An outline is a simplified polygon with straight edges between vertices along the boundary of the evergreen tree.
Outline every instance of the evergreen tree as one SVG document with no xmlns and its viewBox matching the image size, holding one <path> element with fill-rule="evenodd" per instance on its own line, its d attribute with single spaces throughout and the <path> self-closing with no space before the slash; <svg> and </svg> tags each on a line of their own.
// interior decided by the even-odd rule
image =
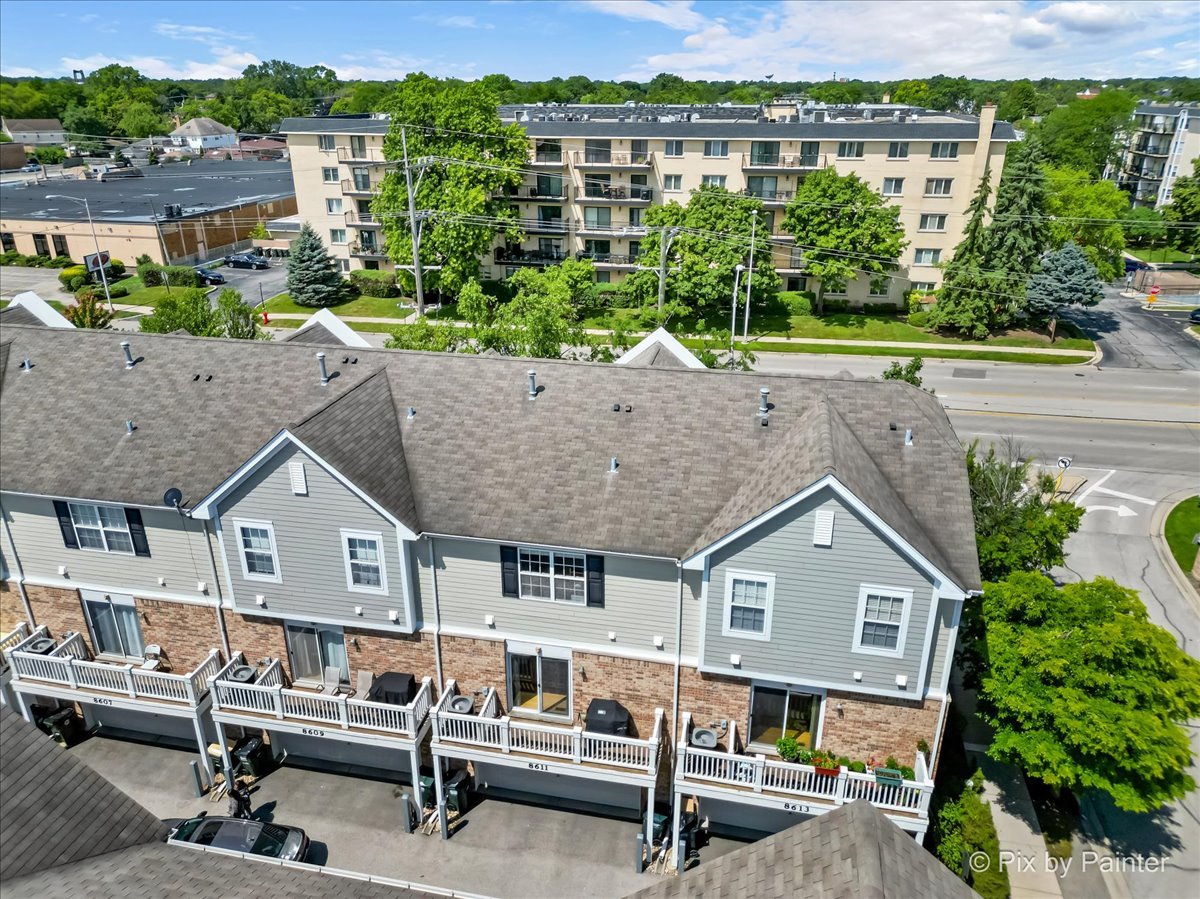
<svg viewBox="0 0 1200 899">
<path fill-rule="evenodd" d="M 305 223 L 291 249 L 288 265 L 287 288 L 291 299 L 299 305 L 314 307 L 327 307 L 342 301 L 346 294 L 344 283 L 321 239 L 310 225 Z"/>
<path fill-rule="evenodd" d="M 929 324 L 936 328 L 950 328 L 979 339 L 987 336 L 992 325 L 998 290 L 995 283 L 985 276 L 983 262 L 987 246 L 987 230 L 985 221 L 990 193 L 990 168 L 986 168 L 968 210 L 968 219 L 963 238 L 946 267 L 943 282 L 937 301 L 930 312 Z"/>
<path fill-rule="evenodd" d="M 1096 269 L 1083 252 L 1073 241 L 1067 241 L 1060 250 L 1049 252 L 1042 261 L 1041 270 L 1028 280 L 1026 310 L 1031 317 L 1039 321 L 1049 320 L 1052 339 L 1059 309 L 1066 305 L 1095 306 L 1103 297 L 1103 288 Z"/>
<path fill-rule="evenodd" d="M 1046 218 L 1047 186 L 1041 163 L 1041 152 L 1035 144 L 1014 155 L 1009 163 L 999 184 L 992 220 L 986 230 L 985 247 L 980 268 L 1001 286 L 997 293 L 1008 295 L 995 297 L 991 329 L 1008 324 L 1023 307 L 1023 287 L 1025 278 L 1037 271 L 1039 258 L 1051 244 L 1052 236 Z"/>
<path fill-rule="evenodd" d="M 1192 175 L 1178 177 L 1174 183 L 1171 202 L 1164 209 L 1164 216 L 1171 224 L 1170 239 L 1181 251 L 1193 253 L 1200 252 L 1200 229 L 1176 224 L 1176 223 L 1200 221 L 1200 156 L 1192 161 Z"/>
</svg>

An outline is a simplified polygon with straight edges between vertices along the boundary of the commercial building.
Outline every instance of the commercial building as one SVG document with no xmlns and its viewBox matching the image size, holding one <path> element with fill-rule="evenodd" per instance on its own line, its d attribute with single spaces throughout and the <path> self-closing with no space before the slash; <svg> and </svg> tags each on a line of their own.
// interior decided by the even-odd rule
<svg viewBox="0 0 1200 899">
<path fill-rule="evenodd" d="M 961 237 L 968 204 L 985 170 L 990 167 L 993 188 L 998 184 L 1006 149 L 1017 137 L 1010 124 L 995 121 L 995 107 L 984 106 L 978 117 L 895 105 L 827 107 L 796 99 L 781 99 L 765 106 L 532 105 L 500 107 L 501 119 L 519 124 L 530 136 L 530 154 L 522 185 L 511 197 L 524 225 L 524 239 L 510 244 L 499 238 L 484 265 L 485 276 L 501 278 L 526 265 L 544 266 L 566 258 L 591 258 L 602 281 L 618 281 L 637 267 L 647 207 L 671 201 L 686 203 L 692 191 L 707 183 L 762 200 L 765 214 L 761 225 L 775 243 L 774 264 L 789 289 L 804 288 L 803 247 L 781 226 L 785 208 L 806 176 L 827 167 L 857 174 L 899 208 L 908 243 L 893 277 L 852 282 L 843 288 L 851 303 L 898 301 L 911 286 L 930 290 L 941 282 L 940 262 L 947 261 Z M 289 143 L 301 217 L 314 224 L 346 268 L 389 268 L 371 203 L 388 168 L 382 149 L 389 123 L 384 116 L 289 118 L 280 126 Z"/>
<path fill-rule="evenodd" d="M 460 794 L 442 774 L 469 766 L 478 789 L 615 809 L 644 823 L 648 841 L 658 828 L 653 811 L 696 799 L 716 827 L 767 833 L 865 798 L 913 836 L 925 834 L 960 611 L 980 585 L 963 451 L 937 398 L 902 383 L 693 370 L 669 342 L 625 365 L 372 350 L 338 343 L 336 326 L 303 341 L 254 342 L 9 325 L 0 317 L 0 508 L 0 605 L 16 702 L 28 716 L 34 705 L 79 704 L 90 722 L 196 746 L 233 728 L 266 734 L 273 751 L 320 765 L 357 766 L 412 783 L 428 749 L 443 816 Z M 822 771 L 775 754 L 780 737 L 864 764 Z M 873 772 L 890 756 L 911 770 Z"/>
<path fill-rule="evenodd" d="M 1126 144 L 1118 169 L 1109 172 L 1109 178 L 1114 177 L 1120 187 L 1129 192 L 1134 205 L 1158 208 L 1170 203 L 1175 177 L 1191 174 L 1193 162 L 1200 154 L 1200 103 L 1165 105 L 1143 102 L 1136 107 L 1130 127 L 1126 133 Z"/>
<path fill-rule="evenodd" d="M 95 251 L 95 245 L 129 265 L 143 254 L 162 264 L 194 264 L 249 245 L 249 233 L 257 223 L 297 212 L 291 172 L 285 162 L 197 161 L 190 165 L 178 163 L 141 169 L 141 176 L 108 180 L 90 179 L 11 183 L 0 188 L 0 251 L 15 250 L 26 255 L 69 256 L 78 262 Z M 69 196 L 89 201 L 86 206 L 65 197 Z"/>
</svg>

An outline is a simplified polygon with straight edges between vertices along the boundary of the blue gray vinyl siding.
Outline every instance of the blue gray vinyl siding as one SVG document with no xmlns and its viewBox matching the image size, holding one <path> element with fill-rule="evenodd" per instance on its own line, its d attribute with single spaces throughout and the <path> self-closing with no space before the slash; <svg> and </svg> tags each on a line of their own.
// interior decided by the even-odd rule
<svg viewBox="0 0 1200 899">
<path fill-rule="evenodd" d="M 792 683 L 826 684 L 890 695 L 915 696 L 934 586 L 928 578 L 829 490 L 821 491 L 714 553 L 710 560 L 702 666 L 712 670 L 770 677 Z M 913 590 L 912 602 L 902 656 L 894 657 L 853 652 L 860 588 L 865 584 Z M 775 575 L 769 641 L 722 635 L 726 578 L 730 569 Z M 814 516 L 818 509 L 834 510 L 836 517 L 831 547 L 813 545 Z M 908 676 L 908 688 L 902 691 L 894 684 L 898 674 Z M 741 655 L 740 670 L 729 663 L 731 654 Z M 854 682 L 855 671 L 863 673 L 861 682 Z"/>
<path fill-rule="evenodd" d="M 451 631 L 494 631 L 496 635 L 575 645 L 580 644 L 661 655 L 665 663 L 673 660 L 676 646 L 676 610 L 678 603 L 678 569 L 673 562 L 620 556 L 605 556 L 605 607 L 601 609 L 574 604 L 503 597 L 502 592 L 499 543 L 441 538 L 434 540 L 438 595 L 442 627 Z M 432 621 L 431 580 L 429 570 L 429 540 L 423 538 L 417 545 L 419 590 L 428 621 Z M 485 615 L 494 615 L 494 629 L 487 628 Z M 655 636 L 663 637 L 663 649 L 654 648 Z M 685 584 L 685 605 L 692 593 Z"/>
<path fill-rule="evenodd" d="M 388 630 L 412 630 L 412 623 L 407 620 L 404 580 L 400 559 L 400 544 L 395 526 L 318 463 L 293 446 L 287 444 L 220 502 L 221 541 L 233 590 L 233 605 L 240 611 L 255 615 L 323 621 Z M 382 541 L 382 560 L 386 573 L 388 595 L 348 590 L 341 530 L 353 530 L 378 534 Z M 281 583 L 245 578 L 235 519 L 270 523 L 273 528 Z M 288 467 L 292 459 L 303 461 L 308 495 L 293 494 Z M 388 619 L 391 609 L 400 613 L 397 625 Z M 255 596 L 264 595 L 266 606 L 257 606 Z M 355 615 L 355 607 L 362 607 L 363 615 Z"/>
<path fill-rule="evenodd" d="M 4 494 L 4 511 L 9 520 L 16 552 L 25 577 L 35 583 L 104 587 L 143 596 L 165 595 L 216 601 L 217 592 L 202 522 L 186 519 L 173 510 L 140 509 L 151 556 L 141 557 L 128 553 L 112 553 L 80 549 L 69 549 L 65 546 L 51 498 Z M 196 590 L 199 582 L 207 584 L 207 594 Z M 57 572 L 64 565 L 68 572 L 66 579 Z"/>
<path fill-rule="evenodd" d="M 955 647 L 951 645 L 951 640 L 955 638 L 954 622 L 956 608 L 962 604 L 956 600 L 942 598 L 939 603 L 935 622 L 927 683 L 932 690 L 939 690 L 943 680 L 946 664 L 953 664 L 953 655 Z"/>
</svg>

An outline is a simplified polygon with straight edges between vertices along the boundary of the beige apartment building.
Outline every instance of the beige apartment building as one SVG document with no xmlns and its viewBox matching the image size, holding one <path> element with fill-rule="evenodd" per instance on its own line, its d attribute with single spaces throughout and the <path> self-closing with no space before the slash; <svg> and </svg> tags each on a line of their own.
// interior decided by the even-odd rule
<svg viewBox="0 0 1200 899">
<path fill-rule="evenodd" d="M 892 276 L 874 280 L 865 276 L 842 287 L 850 303 L 899 302 L 909 288 L 933 290 L 941 281 L 940 263 L 947 261 L 961 237 L 967 206 L 986 168 L 990 165 L 995 189 L 1008 144 L 1018 139 L 1010 124 L 995 121 L 995 107 L 985 106 L 978 117 L 891 105 L 829 107 L 783 98 L 767 106 L 525 105 L 500 107 L 501 119 L 518 123 L 530 136 L 530 155 L 521 186 L 511 195 L 524 226 L 524 239 L 513 244 L 499 236 L 483 266 L 483 277 L 504 278 L 523 266 L 542 266 L 569 258 L 592 258 L 601 282 L 618 282 L 637 267 L 647 207 L 673 201 L 683 203 L 704 183 L 763 200 L 764 214 L 759 226 L 772 236 L 775 266 L 788 289 L 804 289 L 803 245 L 781 227 L 785 208 L 806 176 L 825 167 L 856 173 L 898 208 L 908 243 Z M 328 242 L 344 269 L 391 267 L 370 205 L 386 170 L 382 147 L 389 122 L 382 116 L 296 118 L 285 120 L 281 129 L 288 137 L 300 218 L 311 222 Z"/>
<path fill-rule="evenodd" d="M 1200 154 L 1200 103 L 1168 105 L 1141 103 L 1135 109 L 1131 125 L 1126 134 L 1126 144 L 1119 168 L 1109 173 L 1121 188 L 1129 192 L 1134 205 L 1160 208 L 1170 202 L 1175 179 L 1180 175 L 1190 175 L 1193 162 Z"/>
</svg>

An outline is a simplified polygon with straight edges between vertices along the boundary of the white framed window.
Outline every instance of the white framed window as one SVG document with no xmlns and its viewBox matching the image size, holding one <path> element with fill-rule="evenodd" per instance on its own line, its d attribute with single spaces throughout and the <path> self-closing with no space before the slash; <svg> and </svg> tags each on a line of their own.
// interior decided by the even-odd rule
<svg viewBox="0 0 1200 899">
<path fill-rule="evenodd" d="M 862 585 L 860 592 L 853 643 L 851 648 L 853 652 L 899 657 L 903 655 L 905 640 L 913 593 L 909 589 Z"/>
<path fill-rule="evenodd" d="M 350 272 L 350 260 L 346 259 L 337 260 L 340 270 L 344 273 Z"/>
<path fill-rule="evenodd" d="M 132 595 L 106 593 L 101 591 L 79 590 L 92 642 L 97 655 L 114 656 L 142 660 L 144 648 L 139 615 Z"/>
<path fill-rule="evenodd" d="M 722 635 L 761 640 L 769 640 L 775 576 L 771 574 L 732 570 L 726 572 Z"/>
<path fill-rule="evenodd" d="M 571 553 L 522 547 L 518 549 L 518 581 L 520 598 L 579 604 L 586 604 L 586 556 L 581 553 Z"/>
<path fill-rule="evenodd" d="M 234 519 L 235 535 L 244 578 L 251 580 L 257 580 L 281 583 L 282 579 L 272 522 Z"/>
<path fill-rule="evenodd" d="M 339 183 L 338 170 L 336 167 L 324 167 L 320 170 L 322 171 L 322 178 L 324 183 Z"/>
<path fill-rule="evenodd" d="M 838 144 L 837 157 L 842 159 L 859 158 L 863 158 L 864 154 L 864 142 L 858 141 L 843 141 Z"/>
<path fill-rule="evenodd" d="M 777 740 L 787 737 L 797 740 L 804 748 L 815 748 L 818 744 L 822 719 L 821 708 L 824 697 L 823 692 L 782 686 L 753 684 L 752 688 L 748 740 L 750 744 L 764 747 L 774 753 Z"/>
<path fill-rule="evenodd" d="M 344 244 L 347 242 L 346 229 L 330 229 L 330 244 Z"/>
<path fill-rule="evenodd" d="M 883 188 L 882 192 L 884 196 L 900 196 L 903 190 L 904 178 L 885 178 L 883 184 Z"/>
<path fill-rule="evenodd" d="M 907 159 L 909 155 L 909 147 L 908 142 L 890 142 L 888 152 L 887 158 L 891 160 L 896 160 Z"/>
<path fill-rule="evenodd" d="M 726 184 L 726 175 L 702 175 L 702 184 L 705 186 L 724 188 Z"/>
<path fill-rule="evenodd" d="M 728 141 L 722 140 L 708 140 L 704 142 L 704 149 L 703 156 L 711 158 L 724 158 L 728 156 Z"/>
<path fill-rule="evenodd" d="M 572 664 L 570 650 L 553 647 L 508 643 L 507 648 L 507 673 L 509 684 L 509 711 L 516 714 L 540 715 L 570 719 L 572 702 L 571 677 Z"/>
<path fill-rule="evenodd" d="M 343 214 L 343 200 L 340 198 L 327 198 L 325 202 L 328 215 L 339 215 Z"/>
<path fill-rule="evenodd" d="M 941 232 L 946 230 L 947 214 L 921 214 L 919 222 L 919 231 L 932 231 Z"/>
<path fill-rule="evenodd" d="M 940 260 L 940 249 L 926 248 L 916 248 L 914 258 L 914 264 L 919 265 L 932 265 L 937 264 Z"/>
<path fill-rule="evenodd" d="M 918 292 L 927 293 L 925 294 L 932 293 L 936 290 L 936 284 L 933 282 L 928 282 L 924 281 L 918 282 L 911 282 L 911 289 Z"/>
<path fill-rule="evenodd" d="M 945 178 L 928 178 L 925 184 L 925 196 L 948 196 L 951 194 L 953 179 Z"/>
<path fill-rule="evenodd" d="M 664 143 L 664 156 L 669 157 L 682 157 L 684 154 L 684 142 L 681 140 L 666 140 Z"/>
<path fill-rule="evenodd" d="M 134 554 L 133 544 L 124 510 L 118 507 L 76 503 L 68 503 L 78 545 L 81 549 L 113 553 Z"/>
<path fill-rule="evenodd" d="M 339 672 L 339 681 L 343 684 L 349 684 L 349 672 L 343 628 L 336 626 L 294 622 L 287 622 L 285 626 L 286 640 L 293 680 L 323 683 L 326 668 L 336 668 Z"/>
<path fill-rule="evenodd" d="M 341 529 L 342 548 L 346 569 L 347 589 L 354 592 L 365 592 L 386 595 L 388 591 L 382 535 L 377 532 L 366 532 Z"/>
<path fill-rule="evenodd" d="M 845 296 L 847 291 L 847 285 L 845 282 L 829 281 L 825 287 L 825 296 Z"/>
<path fill-rule="evenodd" d="M 959 142 L 934 142 L 931 146 L 930 159 L 956 159 L 958 155 Z"/>
<path fill-rule="evenodd" d="M 890 292 L 890 279 L 885 276 L 872 279 L 869 286 L 869 296 L 878 298 L 888 296 Z M 830 521 L 832 525 L 832 519 Z"/>
<path fill-rule="evenodd" d="M 318 150 L 325 152 L 333 152 L 336 148 L 336 137 L 332 135 L 323 134 L 318 136 Z"/>
<path fill-rule="evenodd" d="M 669 192 L 678 192 L 682 190 L 682 175 L 678 174 L 663 174 L 664 191 Z"/>
</svg>

